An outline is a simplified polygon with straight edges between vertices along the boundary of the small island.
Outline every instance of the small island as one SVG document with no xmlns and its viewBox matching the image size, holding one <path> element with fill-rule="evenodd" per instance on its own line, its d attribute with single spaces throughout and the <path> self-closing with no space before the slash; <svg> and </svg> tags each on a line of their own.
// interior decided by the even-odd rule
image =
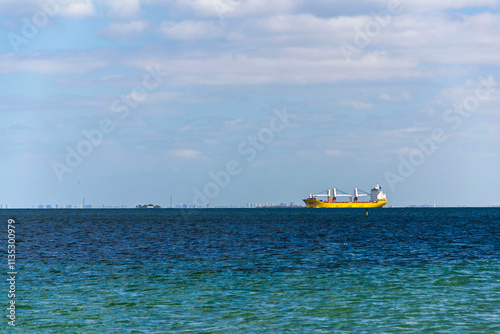
<svg viewBox="0 0 500 334">
<path fill-rule="evenodd" d="M 162 208 L 160 205 L 146 204 L 142 205 L 138 204 L 140 205 L 136 205 L 136 208 L 143 208 L 150 209 L 155 208 L 153 209 Z"/>
</svg>

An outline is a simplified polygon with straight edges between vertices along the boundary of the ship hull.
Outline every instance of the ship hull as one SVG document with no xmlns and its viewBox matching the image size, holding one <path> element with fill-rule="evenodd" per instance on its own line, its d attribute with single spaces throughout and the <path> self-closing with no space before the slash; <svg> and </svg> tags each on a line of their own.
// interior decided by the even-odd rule
<svg viewBox="0 0 500 334">
<path fill-rule="evenodd" d="M 384 206 L 387 202 L 386 200 L 382 200 L 375 202 L 329 202 L 331 203 L 321 201 L 317 199 L 313 198 L 308 198 L 303 200 L 308 208 L 375 208 Z"/>
</svg>

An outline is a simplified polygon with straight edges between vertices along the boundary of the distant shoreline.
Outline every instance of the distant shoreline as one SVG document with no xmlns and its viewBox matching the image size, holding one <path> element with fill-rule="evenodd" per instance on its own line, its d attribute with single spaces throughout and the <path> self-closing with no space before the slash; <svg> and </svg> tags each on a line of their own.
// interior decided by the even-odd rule
<svg viewBox="0 0 500 334">
<path fill-rule="evenodd" d="M 288 206 L 265 206 L 252 208 L 244 207 L 238 207 L 223 206 L 219 207 L 212 207 L 208 208 L 204 207 L 189 207 L 181 208 L 177 207 L 173 208 L 172 207 L 150 208 L 122 207 L 105 207 L 77 208 L 79 207 L 71 208 L 28 208 L 22 207 L 4 208 L 0 208 L 0 211 L 5 210 L 78 210 L 147 210 L 206 210 L 229 209 L 295 209 L 316 209 L 330 211 L 361 209 L 367 210 L 366 208 L 307 208 L 304 206 L 296 206 L 292 207 Z M 386 210 L 387 209 L 456 209 L 479 208 L 500 208 L 500 205 L 495 205 L 493 206 L 435 206 L 394 206 L 379 208 L 372 208 L 368 210 L 380 209 Z"/>
</svg>

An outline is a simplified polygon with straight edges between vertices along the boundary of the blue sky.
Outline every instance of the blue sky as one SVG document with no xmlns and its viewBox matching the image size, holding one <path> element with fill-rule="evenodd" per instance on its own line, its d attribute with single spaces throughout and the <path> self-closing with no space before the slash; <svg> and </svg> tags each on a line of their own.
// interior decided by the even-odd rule
<svg viewBox="0 0 500 334">
<path fill-rule="evenodd" d="M 63 1 L 1 0 L 0 5 L 0 186 L 0 204 L 16 207 L 30 207 L 42 204 L 77 205 L 85 198 L 93 206 L 150 203 L 168 205 L 172 194 L 175 204 L 244 205 L 248 203 L 299 202 L 311 192 L 319 192 L 334 186 L 349 193 L 355 186 L 367 191 L 378 182 L 388 195 L 390 205 L 435 204 L 441 206 L 470 205 L 500 205 L 500 175 L 500 85 L 499 66 L 500 26 L 499 1 L 486 0 L 432 1 L 396 1 L 210 0 L 99 0 Z"/>
</svg>

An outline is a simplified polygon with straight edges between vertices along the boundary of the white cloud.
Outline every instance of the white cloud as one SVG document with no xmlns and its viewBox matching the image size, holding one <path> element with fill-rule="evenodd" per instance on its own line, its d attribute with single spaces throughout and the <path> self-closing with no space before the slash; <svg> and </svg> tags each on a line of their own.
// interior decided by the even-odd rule
<svg viewBox="0 0 500 334">
<path fill-rule="evenodd" d="M 371 104 L 358 101 L 341 101 L 340 104 L 341 106 L 350 107 L 358 110 L 369 109 L 370 109 L 374 106 Z"/>
<path fill-rule="evenodd" d="M 220 31 L 213 22 L 195 21 L 191 21 L 187 20 L 189 21 L 175 22 L 171 21 L 163 22 L 160 29 L 163 34 L 169 39 L 188 40 L 208 39 L 216 37 L 220 35 Z"/>
<path fill-rule="evenodd" d="M 261 17 L 253 19 L 242 20 L 239 29 L 232 29 L 230 35 L 231 41 L 246 41 L 246 43 L 257 43 L 268 46 L 275 47 L 329 48 L 334 47 L 340 50 L 340 43 L 343 41 L 350 41 L 354 36 L 356 27 L 360 26 L 370 18 L 363 16 L 347 17 L 343 16 L 328 18 L 322 18 L 306 13 L 299 13 L 297 14 L 279 14 Z"/>
<path fill-rule="evenodd" d="M 278 51 L 273 55 L 260 56 L 256 55 L 250 56 L 243 54 L 228 54 L 214 57 L 210 55 L 201 54 L 195 58 L 152 58 L 132 59 L 130 64 L 142 68 L 156 64 L 172 76 L 171 82 L 181 85 L 190 84 L 205 84 L 218 85 L 241 84 L 282 83 L 299 83 L 332 82 L 344 80 L 363 79 L 382 79 L 394 77 L 403 78 L 424 75 L 413 68 L 417 65 L 402 59 L 392 59 L 380 54 L 373 54 L 360 61 L 355 66 L 347 67 L 344 59 L 338 54 L 338 50 L 326 50 L 321 59 L 316 58 L 319 50 L 308 58 L 295 56 L 292 52 L 288 56 L 280 55 Z"/>
<path fill-rule="evenodd" d="M 468 7 L 483 7 L 498 8 L 498 0 L 442 0 L 438 1 L 432 0 L 420 0 L 418 1 L 409 1 L 403 3 L 403 10 L 413 11 L 417 10 L 424 11 L 432 11 L 450 9 L 458 9 Z"/>
<path fill-rule="evenodd" d="M 191 159 L 195 159 L 201 156 L 201 152 L 194 150 L 186 149 L 182 149 L 184 150 L 172 150 L 168 152 L 169 154 L 179 158 Z"/>
<path fill-rule="evenodd" d="M 237 6 L 239 6 L 238 2 L 233 0 L 190 0 L 186 1 L 184 0 L 179 2 L 189 7 L 197 13 L 208 16 L 218 16 L 227 14 L 234 11 Z"/>
<path fill-rule="evenodd" d="M 125 18 L 131 17 L 137 15 L 140 11 L 141 7 L 140 0 L 106 0 L 106 3 L 110 10 L 110 13 L 114 16 Z"/>
<path fill-rule="evenodd" d="M 182 101 L 182 97 L 178 92 L 168 91 L 158 91 L 154 90 L 156 91 L 149 92 L 147 98 L 145 102 L 148 103 L 154 104 L 156 103 L 160 104 L 168 102 L 178 101 Z"/>
<path fill-rule="evenodd" d="M 193 14 L 197 16 L 226 18 L 265 17 L 276 15 L 283 15 L 295 13 L 299 11 L 310 13 L 321 13 L 322 16 L 347 16 L 346 13 L 362 13 L 366 15 L 370 15 L 374 8 L 387 9 L 388 5 L 388 0 L 365 0 L 354 3 L 347 0 L 338 0 L 334 2 L 330 0 L 317 0 L 313 1 L 296 0 L 180 0 L 171 0 L 166 2 L 170 6 L 185 13 L 187 9 Z M 400 1 L 403 13 L 408 13 L 444 11 L 451 9 L 459 9 L 469 7 L 473 8 L 477 7 L 498 8 L 498 0 L 444 0 L 440 1 L 428 0 L 420 1 Z M 160 4 L 165 3 L 164 0 L 147 0 L 146 3 Z"/>
<path fill-rule="evenodd" d="M 86 17 L 95 15 L 96 11 L 92 0 L 72 0 L 70 3 L 61 5 L 60 8 L 60 15 L 68 17 Z"/>
<path fill-rule="evenodd" d="M 444 114 L 448 110 L 453 110 L 464 109 L 464 104 L 467 104 L 469 112 L 464 113 L 467 114 L 498 114 L 500 98 L 498 93 L 500 90 L 500 85 L 495 76 L 491 75 L 489 76 L 479 76 L 473 80 L 469 80 L 464 86 L 456 86 L 443 89 L 439 91 L 431 102 L 434 107 Z M 433 111 L 432 107 L 428 107 Z"/>
<path fill-rule="evenodd" d="M 216 84 L 307 83 L 336 82 L 346 80 L 358 80 L 403 79 L 441 76 L 446 69 L 439 64 L 500 64 L 500 58 L 496 56 L 500 51 L 500 15 L 489 13 L 473 15 L 443 15 L 436 13 L 429 15 L 414 14 L 411 7 L 406 8 L 403 14 L 393 17 L 391 24 L 364 49 L 360 50 L 360 57 L 349 65 L 339 47 L 342 42 L 352 43 L 356 30 L 372 18 L 368 15 L 321 18 L 305 12 L 293 14 L 294 10 L 305 4 L 298 1 L 271 1 L 266 12 L 264 1 L 250 0 L 234 3 L 228 0 L 219 0 L 218 4 L 225 4 L 235 9 L 228 15 L 239 16 L 240 20 L 232 20 L 224 26 L 215 20 L 209 21 L 195 20 L 193 15 L 180 22 L 171 19 L 162 23 L 157 31 L 169 39 L 194 41 L 219 38 L 225 42 L 224 47 L 219 49 L 198 45 L 189 50 L 189 54 L 151 52 L 145 55 L 122 54 L 119 59 L 134 66 L 144 67 L 151 64 L 161 64 L 165 70 L 174 76 L 173 81 L 179 84 Z M 108 37 L 124 40 L 140 36 L 150 27 L 146 20 L 129 20 L 129 22 L 113 22 L 101 32 Z M 108 4 L 115 15 L 135 15 L 141 10 L 139 1 L 94 0 L 98 3 Z M 206 0 L 192 0 L 183 5 L 200 9 L 213 10 L 213 2 Z M 390 92 L 381 94 L 379 99 L 397 101 L 411 98 L 407 93 L 397 96 Z M 94 8 L 92 2 L 82 0 L 75 3 L 74 13 L 92 13 L 83 9 L 85 3 L 88 9 Z M 370 103 L 346 101 L 350 107 L 361 109 L 371 109 Z M 242 13 L 258 13 L 262 13 L 263 17 L 247 19 Z M 152 8 L 166 2 L 153 0 L 144 1 Z M 471 5 L 471 1 L 458 1 L 458 6 L 447 1 L 449 7 Z M 179 6 L 180 1 L 169 1 L 167 6 Z M 384 7 L 386 2 L 376 0 L 371 2 Z M 479 1 L 478 5 L 492 5 L 491 1 Z M 0 65 L 0 71 L 8 72 L 7 66 Z M 43 70 L 31 67 L 37 73 Z M 118 12 L 123 6 L 123 13 Z"/>
<path fill-rule="evenodd" d="M 224 121 L 223 126 L 219 130 L 223 133 L 232 133 L 230 132 L 240 133 L 246 129 L 249 129 L 257 127 L 257 125 L 246 121 L 241 118 L 236 119 L 228 120 Z"/>
<path fill-rule="evenodd" d="M 428 132 L 432 130 L 432 128 L 426 127 L 410 127 L 406 128 L 392 131 L 394 132 L 392 133 L 400 137 L 402 136 L 405 137 L 411 134 L 423 132 Z"/>
<path fill-rule="evenodd" d="M 179 129 L 178 131 L 182 133 L 186 132 L 197 131 L 201 130 L 203 128 L 201 127 L 196 127 L 189 125 L 187 126 L 185 126 Z"/>
<path fill-rule="evenodd" d="M 270 13 L 284 13 L 290 11 L 297 6 L 298 0 L 226 0 L 177 0 L 176 2 L 178 7 L 189 7 L 195 14 L 210 17 L 239 17 L 257 15 L 267 15 Z"/>
<path fill-rule="evenodd" d="M 120 23 L 112 23 L 105 28 L 102 33 L 105 36 L 110 37 L 116 39 L 125 40 L 135 38 L 141 35 L 147 27 L 147 22 L 141 21 L 130 21 L 132 22 Z"/>
<path fill-rule="evenodd" d="M 428 131 L 432 130 L 431 128 L 427 127 L 412 127 L 404 129 L 403 128 L 402 132 L 409 133 L 420 132 L 424 131 Z"/>
<path fill-rule="evenodd" d="M 401 98 L 400 98 L 396 96 L 392 96 L 387 93 L 383 93 L 379 96 L 381 100 L 388 101 L 400 101 L 401 99 L 406 100 L 406 101 L 410 99 L 411 95 L 407 92 L 402 92 L 401 94 Z"/>
<path fill-rule="evenodd" d="M 380 99 L 386 101 L 391 101 L 392 99 L 390 95 L 386 93 L 382 93 L 380 96 Z"/>
<path fill-rule="evenodd" d="M 344 153 L 340 150 L 325 150 L 325 153 L 329 156 L 338 156 L 343 154 Z"/>
<path fill-rule="evenodd" d="M 479 64 L 500 64 L 500 58 L 496 56 L 500 50 L 500 35 L 495 33 L 500 30 L 500 16 L 489 13 L 465 16 L 447 16 L 443 15 L 413 16 L 408 13 L 394 18 L 391 24 L 366 48 L 360 50 L 360 57 L 349 65 L 340 48 L 342 42 L 352 42 L 358 28 L 371 17 L 367 16 L 339 17 L 326 19 L 307 14 L 288 15 L 276 15 L 250 20 L 242 19 L 224 27 L 214 22 L 188 20 L 180 22 L 167 21 L 162 24 L 161 31 L 168 39 L 195 40 L 222 37 L 231 48 L 218 50 L 217 55 L 211 49 L 201 49 L 187 57 L 176 57 L 169 59 L 150 59 L 142 61 L 141 67 L 148 63 L 163 63 L 168 72 L 176 76 L 176 82 L 183 84 L 246 84 L 289 82 L 297 83 L 334 82 L 344 80 L 375 80 L 395 78 L 428 77 L 441 76 L 447 69 L 439 64 L 460 63 Z M 411 95 L 405 92 L 397 96 L 387 93 L 379 98 L 394 101 L 409 100 Z M 369 108 L 368 104 L 351 105 L 357 108 Z"/>
<path fill-rule="evenodd" d="M 411 154 L 417 154 L 423 151 L 413 147 L 404 147 L 396 150 L 393 152 L 399 155 L 408 156 Z"/>
<path fill-rule="evenodd" d="M 491 75 L 486 77 L 478 77 L 468 81 L 465 86 L 463 85 L 446 88 L 439 91 L 433 103 L 439 105 L 451 106 L 457 104 L 462 104 L 465 99 L 469 97 L 476 97 L 477 93 L 481 97 L 480 102 L 482 102 L 498 100 L 498 92 L 500 84 L 498 80 L 495 76 Z"/>
<path fill-rule="evenodd" d="M 0 13 L 5 14 L 16 15 L 20 15 L 30 13 L 34 13 L 40 9 L 36 0 L 2 0 L 0 3 Z"/>
<path fill-rule="evenodd" d="M 435 109 L 428 105 L 423 107 L 419 110 L 419 111 L 426 114 L 431 115 L 435 114 Z"/>
<path fill-rule="evenodd" d="M 372 45 L 385 50 L 401 58 L 414 59 L 422 63 L 455 64 L 459 63 L 466 64 L 500 64 L 500 58 L 493 56 L 500 51 L 500 36 L 493 31 L 500 31 L 500 15 L 491 13 L 482 13 L 474 15 L 457 15 L 453 16 L 436 14 L 424 15 L 409 13 L 395 19 L 377 39 L 372 41 Z"/>
<path fill-rule="evenodd" d="M 27 15 L 29 18 L 37 12 L 45 12 L 51 16 L 54 15 L 68 17 L 78 17 L 82 18 L 94 15 L 97 13 L 96 12 L 93 0 L 82 0 L 60 1 L 52 0 L 54 1 L 26 0 L 0 0 L 0 13 L 12 15 Z"/>
<path fill-rule="evenodd" d="M 44 56 L 40 54 L 15 54 L 12 53 L 0 55 L 0 73 L 13 73 L 26 72 L 47 74 L 62 73 L 70 74 L 79 73 L 85 73 L 105 67 L 110 64 L 101 55 L 95 54 L 73 54 L 69 55 L 61 54 L 57 56 Z"/>
</svg>

